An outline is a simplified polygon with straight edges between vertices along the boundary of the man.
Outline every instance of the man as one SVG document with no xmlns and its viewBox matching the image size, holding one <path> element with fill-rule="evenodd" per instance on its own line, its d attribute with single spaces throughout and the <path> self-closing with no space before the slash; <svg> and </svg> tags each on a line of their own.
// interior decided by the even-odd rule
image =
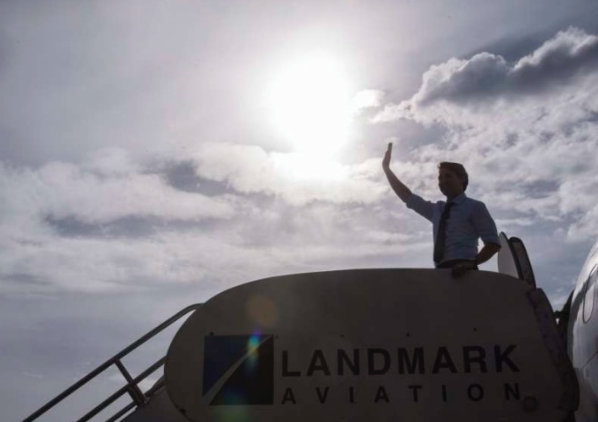
<svg viewBox="0 0 598 422">
<path fill-rule="evenodd" d="M 390 169 L 390 162 L 393 143 L 389 143 L 382 164 L 384 171 L 393 190 L 408 207 L 433 223 L 434 245 L 434 260 L 436 268 L 451 268 L 453 276 L 459 276 L 472 269 L 478 269 L 478 265 L 490 259 L 500 248 L 496 226 L 484 203 L 467 197 L 464 193 L 468 184 L 468 176 L 463 166 L 458 163 L 443 162 L 439 164 L 439 170 L 438 181 L 441 192 L 446 196 L 447 200 L 434 203 L 423 199 L 409 190 L 396 176 Z M 484 241 L 484 247 L 478 252 L 478 237 Z"/>
</svg>

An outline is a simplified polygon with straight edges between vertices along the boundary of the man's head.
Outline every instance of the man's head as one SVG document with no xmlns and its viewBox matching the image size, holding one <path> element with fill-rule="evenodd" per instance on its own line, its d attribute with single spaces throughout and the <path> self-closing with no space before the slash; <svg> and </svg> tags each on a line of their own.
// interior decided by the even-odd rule
<svg viewBox="0 0 598 422">
<path fill-rule="evenodd" d="M 466 190 L 468 183 L 468 175 L 462 164 L 450 162 L 441 162 L 438 166 L 439 172 L 438 179 L 440 191 L 449 198 L 452 198 L 460 194 Z"/>
</svg>

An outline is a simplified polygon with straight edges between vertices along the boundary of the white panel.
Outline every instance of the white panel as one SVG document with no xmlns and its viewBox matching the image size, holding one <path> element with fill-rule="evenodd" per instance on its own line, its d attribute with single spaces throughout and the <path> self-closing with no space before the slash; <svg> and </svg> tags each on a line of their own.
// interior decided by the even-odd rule
<svg viewBox="0 0 598 422">
<path fill-rule="evenodd" d="M 474 271 L 459 279 L 451 278 L 449 270 L 355 270 L 276 277 L 239 286 L 213 298 L 187 320 L 171 344 L 165 370 L 167 387 L 174 404 L 193 421 L 258 420 L 262 422 L 325 421 L 520 421 L 555 422 L 564 416 L 558 408 L 563 395 L 561 380 L 538 329 L 538 321 L 527 297 L 530 287 L 519 280 L 496 273 Z M 243 402 L 261 387 L 261 404 L 216 405 L 214 399 Z M 353 374 L 349 363 L 356 355 L 360 370 Z M 246 379 L 245 385 L 234 386 L 235 374 Z M 209 345 L 219 345 L 222 354 L 216 353 Z M 255 375 L 269 373 L 264 383 Z M 257 353 L 260 342 L 270 348 Z"/>
<path fill-rule="evenodd" d="M 516 259 L 513 251 L 506 235 L 504 232 L 501 232 L 499 236 L 499 240 L 501 247 L 497 255 L 498 272 L 502 274 L 508 275 L 512 277 L 519 278 L 519 274 L 517 266 L 515 259 Z"/>
</svg>

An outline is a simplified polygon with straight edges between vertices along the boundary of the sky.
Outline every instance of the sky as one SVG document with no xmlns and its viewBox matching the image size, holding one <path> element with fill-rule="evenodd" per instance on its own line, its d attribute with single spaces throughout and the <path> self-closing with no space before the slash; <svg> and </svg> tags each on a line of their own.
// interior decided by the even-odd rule
<svg viewBox="0 0 598 422">
<path fill-rule="evenodd" d="M 589 0 L 435 1 L 201 1 L 197 0 L 89 1 L 4 1 L 0 2 L 0 340 L 0 405 L 7 420 L 20 420 L 100 363 L 185 306 L 206 301 L 216 293 L 251 280 L 281 274 L 350 268 L 432 267 L 432 235 L 429 223 L 409 210 L 392 194 L 380 166 L 387 143 L 394 143 L 392 169 L 415 192 L 433 201 L 442 199 L 435 180 L 438 161 L 461 161 L 470 173 L 467 195 L 485 202 L 500 230 L 524 240 L 538 281 L 556 309 L 563 304 L 598 233 L 598 160 L 598 3 Z M 52 413 L 47 420 L 61 420 L 119 386 L 118 374 L 108 374 L 89 392 Z M 126 363 L 135 371 L 165 352 L 172 331 Z M 497 270 L 495 258 L 481 268 Z"/>
</svg>

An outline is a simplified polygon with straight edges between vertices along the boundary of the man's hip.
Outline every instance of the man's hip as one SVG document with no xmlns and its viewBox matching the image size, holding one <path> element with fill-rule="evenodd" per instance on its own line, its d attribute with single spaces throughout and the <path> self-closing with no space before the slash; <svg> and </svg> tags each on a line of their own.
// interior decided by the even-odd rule
<svg viewBox="0 0 598 422">
<path fill-rule="evenodd" d="M 479 268 L 478 267 L 473 260 L 463 259 L 452 259 L 454 260 L 450 260 L 442 262 L 436 265 L 437 270 L 438 269 L 451 269 L 455 267 L 456 265 L 464 263 L 470 263 L 474 265 L 469 269 L 471 269 L 478 270 Z"/>
</svg>

